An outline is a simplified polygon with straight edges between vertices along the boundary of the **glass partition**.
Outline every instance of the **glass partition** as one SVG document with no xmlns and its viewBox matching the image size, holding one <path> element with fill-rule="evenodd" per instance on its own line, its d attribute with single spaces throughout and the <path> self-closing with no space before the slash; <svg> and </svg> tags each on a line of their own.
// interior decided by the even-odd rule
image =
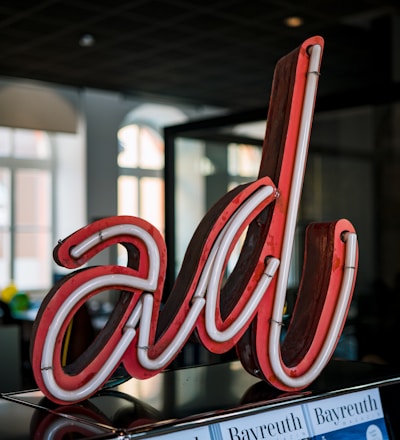
<svg viewBox="0 0 400 440">
<path fill-rule="evenodd" d="M 357 105 L 353 104 L 340 107 L 336 99 L 322 99 L 322 104 L 316 108 L 300 206 L 289 287 L 297 289 L 302 269 L 305 226 L 312 222 L 322 222 L 348 218 L 356 228 L 359 244 L 359 267 L 354 298 L 344 333 L 343 344 L 339 344 L 338 353 L 350 359 L 374 359 L 379 362 L 390 363 L 400 361 L 390 345 L 391 334 L 397 330 L 395 312 L 400 290 L 400 265 L 396 250 L 400 247 L 400 159 L 400 115 L 398 102 Z M 166 160 L 166 238 L 169 262 L 167 289 L 171 288 L 182 261 L 188 243 L 197 225 L 214 202 L 235 185 L 257 178 L 266 120 L 266 108 L 169 127 L 165 128 Z"/>
</svg>

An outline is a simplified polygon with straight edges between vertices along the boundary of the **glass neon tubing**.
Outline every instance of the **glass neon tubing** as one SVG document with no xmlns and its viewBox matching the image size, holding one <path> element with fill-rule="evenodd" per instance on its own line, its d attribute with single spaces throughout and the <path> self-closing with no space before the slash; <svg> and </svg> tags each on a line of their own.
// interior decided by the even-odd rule
<svg viewBox="0 0 400 440">
<path fill-rule="evenodd" d="M 84 253 L 104 238 L 106 233 L 110 236 L 129 233 L 138 236 L 146 243 L 149 254 L 149 273 L 147 279 L 121 274 L 106 275 L 94 278 L 83 284 L 71 293 L 61 305 L 49 327 L 43 348 L 41 365 L 43 380 L 47 388 L 55 397 L 65 401 L 72 401 L 83 398 L 95 391 L 101 386 L 118 363 L 136 334 L 135 327 L 140 317 L 142 306 L 140 301 L 136 306 L 126 324 L 126 330 L 111 355 L 107 360 L 103 368 L 88 382 L 80 388 L 72 391 L 65 390 L 58 386 L 53 375 L 53 352 L 58 334 L 70 311 L 81 300 L 95 290 L 112 286 L 126 286 L 134 289 L 150 291 L 154 291 L 157 286 L 160 259 L 157 245 L 149 233 L 134 225 L 120 225 L 104 229 L 101 235 L 95 234 L 74 248 L 76 256 Z"/>
<path fill-rule="evenodd" d="M 311 51 L 302 115 L 290 193 L 287 218 L 284 233 L 280 268 L 278 274 L 276 292 L 271 320 L 271 330 L 269 340 L 269 356 L 273 372 L 282 383 L 291 387 L 303 387 L 312 382 L 319 374 L 330 357 L 339 330 L 338 326 L 343 320 L 346 311 L 347 301 L 351 291 L 355 271 L 345 268 L 339 296 L 339 303 L 332 321 L 326 342 L 320 354 L 310 369 L 303 375 L 299 377 L 293 377 L 288 375 L 283 368 L 280 350 L 281 321 L 284 307 L 296 223 L 309 140 L 313 110 L 317 87 L 319 66 L 321 57 L 321 46 L 313 45 Z M 346 267 L 355 267 L 357 243 L 354 238 L 355 234 L 350 234 L 346 237 L 350 243 L 346 243 Z"/>
<path fill-rule="evenodd" d="M 206 326 L 207 332 L 215 341 L 222 342 L 226 341 L 230 339 L 241 330 L 258 306 L 276 271 L 279 265 L 279 260 L 275 258 L 268 258 L 267 266 L 251 297 L 236 320 L 228 328 L 223 331 L 219 331 L 216 327 L 215 322 L 215 313 L 219 287 L 223 273 L 225 263 L 229 249 L 236 234 L 240 226 L 246 219 L 253 210 L 253 205 L 247 204 L 239 212 L 235 213 L 234 221 L 228 223 L 223 232 L 223 238 L 217 252 L 210 276 L 207 292 L 206 315 Z M 273 188 L 269 186 L 261 189 L 252 196 L 254 199 L 254 205 L 258 205 L 264 199 L 272 194 Z"/>
<path fill-rule="evenodd" d="M 62 389 L 56 382 L 53 373 L 53 352 L 58 334 L 70 311 L 81 299 L 89 295 L 92 291 L 109 286 L 127 286 L 149 292 L 155 290 L 158 277 L 159 265 L 159 255 L 157 246 L 150 234 L 139 227 L 128 224 L 112 226 L 90 236 L 71 250 L 73 258 L 78 258 L 91 248 L 105 239 L 115 236 L 129 234 L 138 236 L 146 243 L 150 257 L 149 275 L 147 279 L 118 274 L 100 276 L 85 283 L 72 292 L 62 304 L 49 327 L 44 345 L 41 366 L 44 383 L 52 395 L 67 402 L 83 398 L 98 389 L 104 382 L 120 360 L 136 334 L 135 328 L 140 320 L 141 327 L 138 346 L 138 358 L 143 367 L 151 370 L 158 369 L 168 364 L 176 354 L 194 326 L 198 317 L 206 302 L 204 296 L 208 286 L 211 268 L 222 243 L 225 254 L 220 252 L 218 258 L 223 261 L 229 248 L 225 243 L 233 238 L 235 233 L 253 210 L 266 198 L 272 194 L 273 187 L 267 186 L 259 189 L 238 209 L 219 235 L 213 247 L 193 299 L 192 306 L 183 324 L 172 342 L 157 359 L 149 359 L 147 355 L 153 302 L 153 295 L 148 293 L 144 294 L 133 311 L 124 328 L 124 334 L 111 354 L 101 371 L 82 387 L 72 391 Z M 257 291 L 258 295 L 252 297 L 241 316 L 230 328 L 230 335 L 233 330 L 239 331 L 245 323 L 244 318 L 254 311 L 260 300 L 259 296 L 266 288 L 277 267 L 277 259 L 270 259 Z"/>
<path fill-rule="evenodd" d="M 62 388 L 56 383 L 53 372 L 53 354 L 59 332 L 71 309 L 83 298 L 89 294 L 94 290 L 101 287 L 115 286 L 117 282 L 119 286 L 127 286 L 136 288 L 134 281 L 132 276 L 120 275 L 105 275 L 89 281 L 81 286 L 69 295 L 65 302 L 61 305 L 49 327 L 43 348 L 41 365 L 43 381 L 51 394 L 61 400 L 68 401 L 74 401 L 85 398 L 100 388 L 118 364 L 127 348 L 132 341 L 136 334 L 136 326 L 140 317 L 142 306 L 139 301 L 126 324 L 124 333 L 109 357 L 104 364 L 100 371 L 89 381 L 79 388 L 70 391 Z"/>
<path fill-rule="evenodd" d="M 254 293 L 237 320 L 224 332 L 218 332 L 215 325 L 215 311 L 216 297 L 224 261 L 228 250 L 235 233 L 253 210 L 266 198 L 272 194 L 274 187 L 268 186 L 259 189 L 239 208 L 224 227 L 214 243 L 193 297 L 192 306 L 174 339 L 156 359 L 149 359 L 148 352 L 151 316 L 153 301 L 152 295 L 147 294 L 143 296 L 143 311 L 139 336 L 138 349 L 138 359 L 141 365 L 149 370 L 157 370 L 167 365 L 180 349 L 194 327 L 198 317 L 205 305 L 207 311 L 211 291 L 211 303 L 214 309 L 209 308 L 205 317 L 207 334 L 217 342 L 222 342 L 232 338 L 237 332 L 241 330 L 257 307 L 279 264 L 278 260 L 273 258 L 269 259 L 267 266 Z M 218 273 L 210 280 L 213 272 Z"/>
</svg>

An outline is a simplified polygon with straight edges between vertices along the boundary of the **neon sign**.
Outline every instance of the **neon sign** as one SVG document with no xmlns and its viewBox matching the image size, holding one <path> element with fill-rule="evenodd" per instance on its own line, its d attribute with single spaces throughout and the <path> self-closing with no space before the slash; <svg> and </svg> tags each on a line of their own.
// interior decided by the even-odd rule
<svg viewBox="0 0 400 440">
<path fill-rule="evenodd" d="M 165 243 L 159 232 L 150 224 L 142 219 L 128 216 L 116 216 L 95 222 L 77 231 L 58 244 L 54 253 L 56 262 L 68 268 L 79 268 L 100 251 L 118 243 L 124 245 L 128 254 L 127 267 L 113 265 L 85 268 L 71 274 L 51 290 L 43 302 L 34 327 L 31 355 L 34 377 L 39 387 L 48 398 L 60 404 L 74 403 L 88 398 L 104 385 L 121 362 L 132 377 L 143 379 L 157 375 L 172 362 L 193 333 L 211 353 L 224 353 L 236 346 L 238 356 L 246 370 L 284 391 L 303 389 L 317 377 L 332 356 L 346 319 L 354 287 L 358 257 L 357 239 L 354 228 L 348 220 L 308 225 L 303 272 L 295 308 L 284 342 L 280 343 L 283 312 L 297 215 L 306 162 L 323 46 L 322 37 L 313 37 L 278 62 L 275 71 L 259 175 L 255 182 L 240 186 L 225 195 L 206 215 L 194 233 L 175 283 L 161 310 L 161 299 L 167 262 Z M 120 290 L 120 298 L 107 324 L 94 341 L 76 361 L 65 367 L 61 363 L 62 345 L 69 323 L 82 304 L 102 290 Z M 236 265 L 226 282 L 222 283 L 227 263 L 235 245 L 247 227 L 246 238 Z"/>
</svg>

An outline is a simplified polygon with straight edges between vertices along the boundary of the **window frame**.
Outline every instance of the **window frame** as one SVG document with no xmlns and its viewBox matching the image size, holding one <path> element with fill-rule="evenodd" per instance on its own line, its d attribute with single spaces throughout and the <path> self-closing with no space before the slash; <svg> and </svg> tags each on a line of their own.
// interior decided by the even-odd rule
<svg viewBox="0 0 400 440">
<path fill-rule="evenodd" d="M 9 282 L 14 283 L 18 286 L 19 282 L 16 278 L 17 273 L 16 264 L 16 245 L 18 232 L 21 232 L 21 228 L 16 223 L 16 210 L 17 206 L 16 195 L 16 175 L 19 170 L 36 170 L 47 171 L 49 174 L 49 192 L 50 190 L 49 205 L 50 214 L 49 224 L 45 227 L 41 226 L 36 228 L 33 224 L 31 231 L 35 232 L 35 230 L 47 231 L 49 239 L 49 246 L 48 250 L 50 270 L 48 279 L 42 281 L 44 285 L 28 287 L 30 292 L 47 290 L 52 283 L 52 244 L 54 240 L 55 210 L 55 204 L 54 202 L 56 190 L 54 186 L 56 181 L 54 177 L 55 163 L 55 158 L 53 142 L 51 133 L 44 130 L 29 129 L 1 126 L 11 131 L 10 142 L 11 142 L 9 155 L 0 155 L 0 168 L 9 170 L 9 186 L 8 191 L 10 199 L 9 208 L 9 223 L 4 225 L 0 224 L 0 232 L 4 232 L 9 234 L 9 257 L 8 266 Z M 25 158 L 14 155 L 15 145 L 15 132 L 18 130 L 23 130 L 43 133 L 47 138 L 49 146 L 49 153 L 47 158 Z M 28 289 L 24 285 L 22 291 Z M 3 288 L 7 286 L 0 286 Z"/>
</svg>

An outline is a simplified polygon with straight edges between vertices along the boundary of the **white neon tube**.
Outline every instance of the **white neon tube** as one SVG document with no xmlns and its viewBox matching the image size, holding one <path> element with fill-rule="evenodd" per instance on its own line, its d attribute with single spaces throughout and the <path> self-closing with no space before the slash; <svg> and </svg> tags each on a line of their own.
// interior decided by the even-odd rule
<svg viewBox="0 0 400 440">
<path fill-rule="evenodd" d="M 285 225 L 281 257 L 281 262 L 278 277 L 273 311 L 272 320 L 279 323 L 282 318 L 286 295 L 291 258 L 294 240 L 295 230 L 300 199 L 307 154 L 313 110 L 317 87 L 317 76 L 321 55 L 321 46 L 315 44 L 312 48 L 309 65 L 309 73 L 307 79 L 298 140 L 293 175 L 290 190 L 290 196 L 288 204 L 288 211 Z M 274 325 L 271 338 L 275 340 L 280 338 L 281 325 Z"/>
<path fill-rule="evenodd" d="M 220 232 L 215 241 L 210 251 L 207 259 L 201 274 L 199 281 L 192 299 L 203 298 L 208 288 L 209 281 L 210 275 L 216 256 L 220 249 L 221 243 L 225 236 L 225 232 L 230 226 L 238 214 L 238 210 L 239 211 L 247 208 L 243 204 L 231 217 Z M 270 186 L 263 187 L 265 188 L 271 188 L 271 192 L 268 190 L 265 191 L 264 197 L 268 197 L 273 192 L 274 188 Z M 258 192 L 254 192 L 250 197 L 250 198 L 254 196 Z M 258 203 L 253 205 L 253 209 L 258 206 Z"/>
<path fill-rule="evenodd" d="M 152 359 L 148 358 L 149 337 L 152 311 L 153 307 L 153 295 L 149 294 L 142 295 L 143 309 L 140 325 L 139 340 L 137 350 L 139 363 L 145 368 L 149 370 L 156 370 L 164 368 L 176 355 L 196 324 L 197 319 L 206 302 L 204 298 L 196 298 L 192 303 L 192 305 L 183 323 L 180 327 L 173 340 L 164 350 L 159 357 Z"/>
<path fill-rule="evenodd" d="M 257 308 L 262 298 L 263 298 L 270 283 L 279 266 L 279 260 L 271 257 L 268 261 L 267 265 L 251 297 L 236 320 L 228 328 L 223 331 L 218 330 L 215 325 L 215 317 L 207 317 L 206 322 L 207 332 L 214 341 L 219 342 L 224 342 L 231 339 L 244 327 L 251 315 Z M 208 312 L 209 315 L 214 315 L 215 309 L 213 314 L 210 306 Z M 207 301 L 206 309 L 209 304 Z M 207 295 L 207 299 L 208 300 L 208 293 Z"/>
<path fill-rule="evenodd" d="M 224 342 L 232 338 L 242 329 L 244 325 L 258 306 L 269 284 L 279 265 L 279 260 L 275 258 L 270 258 L 268 262 L 267 267 L 251 297 L 241 312 L 239 316 L 228 328 L 223 331 L 219 331 L 216 326 L 215 319 L 215 314 L 217 298 L 224 267 L 228 252 L 236 233 L 240 228 L 243 223 L 259 204 L 273 193 L 274 188 L 270 186 L 266 186 L 259 189 L 244 203 L 227 224 L 222 232 L 222 236 L 211 272 L 207 290 L 206 315 L 205 319 L 207 332 L 213 340 L 220 342 Z"/>
<path fill-rule="evenodd" d="M 118 285 L 140 290 L 153 291 L 157 288 L 160 260 L 158 248 L 151 235 L 142 229 L 129 225 L 121 225 L 117 228 L 106 228 L 105 233 L 122 234 L 136 234 L 147 244 L 149 255 L 149 273 L 147 279 L 121 274 L 112 274 L 97 277 L 86 282 L 73 291 L 60 306 L 49 327 L 43 347 L 41 364 L 43 380 L 48 390 L 58 399 L 66 401 L 73 401 L 85 398 L 98 389 L 117 365 L 136 334 L 136 326 L 140 317 L 142 306 L 140 300 L 137 304 L 124 328 L 124 334 L 100 371 L 87 383 L 80 388 L 72 391 L 64 390 L 56 383 L 53 373 L 53 352 L 59 332 L 63 323 L 72 309 L 80 300 L 96 290 Z M 85 245 L 91 247 L 101 239 L 97 233 L 85 240 Z M 85 246 L 80 247 L 82 253 L 86 252 Z"/>
<path fill-rule="evenodd" d="M 285 301 L 296 223 L 309 141 L 313 111 L 318 79 L 318 72 L 322 50 L 320 45 L 314 45 L 311 49 L 310 59 L 298 141 L 296 155 L 288 205 L 288 212 L 285 226 L 282 249 L 280 269 L 278 275 L 276 291 L 271 321 L 271 329 L 269 341 L 269 355 L 272 370 L 278 379 L 287 386 L 295 387 L 304 386 L 316 378 L 321 369 L 312 368 L 302 377 L 294 378 L 286 374 L 283 368 L 280 347 L 281 322 Z M 347 282 L 342 285 L 340 297 L 347 298 L 352 290 Z M 356 251 L 353 247 L 353 240 L 345 247 L 351 255 Z M 354 278 L 354 269 L 350 275 L 346 274 L 343 279 Z M 324 345 L 324 351 L 331 345 L 331 341 Z M 328 355 L 327 351 L 321 355 L 325 360 Z"/>
<path fill-rule="evenodd" d="M 207 290 L 207 286 L 209 279 L 209 275 L 222 237 L 221 232 L 217 237 L 209 253 L 191 302 L 192 306 L 189 312 L 174 339 L 157 358 L 152 359 L 148 357 L 148 352 L 150 333 L 150 325 L 152 314 L 152 310 L 154 301 L 152 295 L 144 295 L 142 300 L 143 304 L 143 312 L 140 323 L 140 330 L 137 350 L 138 360 L 142 367 L 155 371 L 161 369 L 169 363 L 179 350 L 182 344 L 192 330 L 206 302 L 204 298 Z"/>
<path fill-rule="evenodd" d="M 235 234 L 254 209 L 274 192 L 273 186 L 265 186 L 260 188 L 243 203 L 229 220 L 216 239 L 210 252 L 192 299 L 192 306 L 174 339 L 157 358 L 152 359 L 148 357 L 149 337 L 153 303 L 153 296 L 148 294 L 143 295 L 143 312 L 141 320 L 138 347 L 138 360 L 143 367 L 152 370 L 162 369 L 174 358 L 184 342 L 192 331 L 203 308 L 206 307 L 205 323 L 207 332 L 211 339 L 217 342 L 221 342 L 231 339 L 244 325 L 258 305 L 266 290 L 279 264 L 278 260 L 271 257 L 255 291 L 239 317 L 230 327 L 223 332 L 217 331 L 215 323 L 215 312 L 217 292 L 225 259 L 231 243 Z M 213 277 L 212 282 L 209 276 Z"/>
<path fill-rule="evenodd" d="M 53 372 L 53 355 L 56 342 L 60 329 L 72 307 L 82 298 L 82 292 L 85 289 L 77 289 L 60 307 L 54 319 L 51 323 L 48 330 L 44 344 L 41 364 L 43 381 L 46 387 L 53 396 L 60 400 L 67 401 L 75 401 L 83 399 L 95 392 L 106 381 L 108 377 L 119 363 L 128 346 L 132 341 L 136 334 L 135 327 L 140 316 L 141 303 L 138 303 L 133 311 L 129 320 L 129 326 L 125 326 L 123 335 L 113 351 L 97 374 L 81 387 L 71 391 L 61 388 L 56 381 Z M 107 284 L 107 279 L 112 276 L 103 276 L 99 281 L 101 286 L 114 285 L 114 279 Z"/>
<path fill-rule="evenodd" d="M 155 371 L 163 368 L 169 363 L 180 349 L 183 343 L 193 329 L 200 314 L 206 303 L 205 296 L 210 272 L 217 252 L 218 246 L 222 238 L 219 234 L 208 256 L 195 291 L 191 302 L 192 306 L 174 339 L 157 358 L 151 359 L 148 355 L 148 351 L 150 335 L 150 326 L 152 314 L 152 310 L 154 301 L 152 295 L 148 294 L 143 295 L 143 312 L 140 323 L 140 330 L 137 350 L 138 356 L 138 360 L 142 367 Z"/>
<path fill-rule="evenodd" d="M 270 354 L 271 365 L 275 375 L 286 385 L 292 387 L 302 387 L 306 386 L 316 379 L 330 359 L 335 347 L 337 339 L 345 317 L 355 275 L 355 270 L 357 250 L 357 237 L 355 233 L 345 233 L 346 244 L 345 267 L 338 300 L 332 320 L 328 330 L 327 336 L 321 349 L 311 368 L 303 375 L 295 378 L 287 375 L 282 368 L 280 352 L 277 351 L 280 346 L 279 341 L 270 339 L 269 356 Z"/>
<path fill-rule="evenodd" d="M 118 225 L 114 225 L 103 229 L 95 233 L 88 237 L 80 243 L 74 246 L 70 251 L 71 256 L 76 259 L 79 258 L 96 245 L 107 239 L 117 236 L 126 235 L 135 236 L 140 238 L 146 244 L 150 262 L 149 275 L 149 283 L 155 287 L 150 289 L 151 291 L 155 290 L 158 281 L 159 269 L 159 250 L 152 236 L 146 231 L 137 225 L 127 224 L 122 224 Z"/>
<path fill-rule="evenodd" d="M 94 233 L 71 250 L 71 256 L 78 258 L 105 239 L 127 234 L 141 238 L 147 246 L 150 258 L 148 279 L 118 274 L 100 276 L 88 281 L 80 286 L 68 296 L 57 312 L 47 334 L 43 349 L 42 364 L 43 379 L 47 388 L 52 395 L 61 400 L 70 401 L 82 399 L 99 388 L 116 366 L 136 334 L 136 327 L 140 319 L 140 329 L 138 345 L 138 359 L 143 368 L 150 370 L 162 369 L 174 358 L 196 324 L 198 317 L 206 304 L 210 302 L 206 316 L 206 329 L 211 339 L 219 342 L 231 339 L 245 324 L 258 305 L 279 265 L 279 260 L 271 258 L 252 296 L 235 322 L 223 332 L 217 331 L 215 321 L 215 311 L 217 292 L 227 254 L 234 236 L 248 217 L 275 189 L 271 186 L 263 186 L 248 198 L 231 217 L 218 236 L 210 252 L 192 299 L 190 310 L 171 343 L 156 359 L 149 359 L 148 353 L 150 329 L 154 302 L 153 294 L 145 293 L 136 306 L 124 328 L 123 336 L 100 371 L 87 383 L 77 390 L 64 390 L 56 383 L 52 369 L 52 358 L 58 334 L 69 313 L 79 301 L 97 289 L 103 289 L 113 285 L 126 286 L 148 292 L 154 291 L 157 287 L 158 276 L 160 261 L 158 248 L 151 235 L 138 226 L 127 224 L 113 226 Z"/>
</svg>

